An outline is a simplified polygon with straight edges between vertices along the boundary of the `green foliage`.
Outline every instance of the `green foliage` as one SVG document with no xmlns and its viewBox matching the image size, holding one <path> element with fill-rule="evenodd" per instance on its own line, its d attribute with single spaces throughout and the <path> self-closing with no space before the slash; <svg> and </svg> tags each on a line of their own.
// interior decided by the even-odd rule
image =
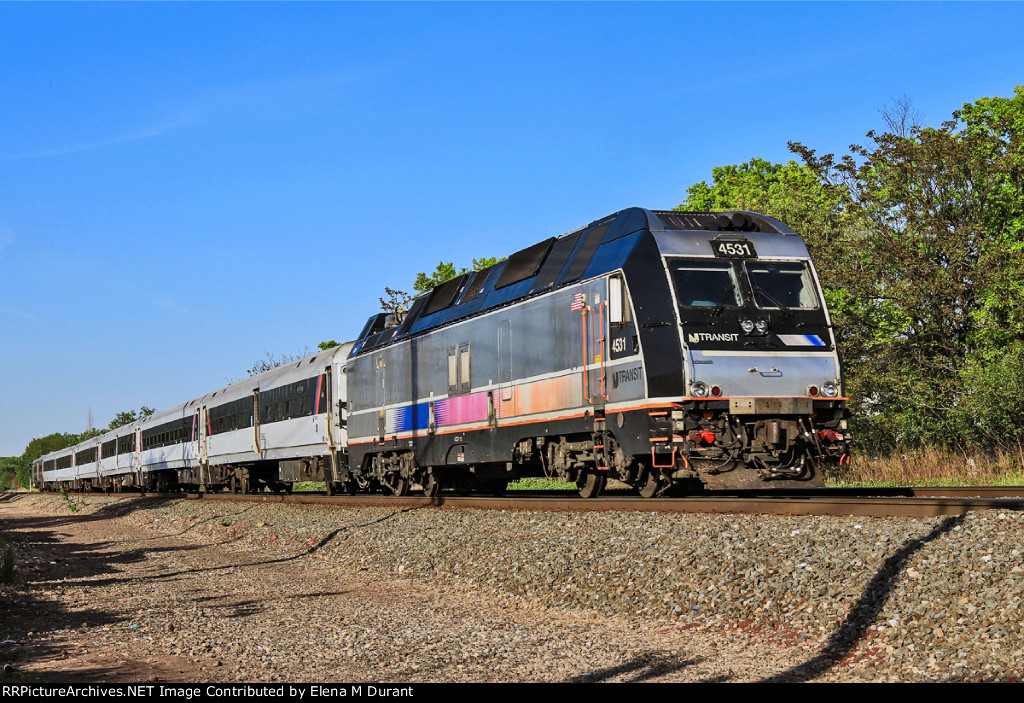
<svg viewBox="0 0 1024 703">
<path fill-rule="evenodd" d="M 690 187 L 684 209 L 754 209 L 778 218 L 802 233 L 813 255 L 831 312 L 844 364 L 844 392 L 851 397 L 855 436 L 872 449 L 936 444 L 950 447 L 993 446 L 1015 440 L 1012 433 L 1024 424 L 1024 186 L 1024 87 L 1017 87 L 1013 98 L 983 98 L 965 106 L 939 127 L 916 127 L 905 101 L 885 116 L 890 130 L 881 134 L 868 132 L 868 146 L 852 146 L 848 155 L 821 155 L 797 142 L 789 145 L 803 163 L 772 164 L 756 158 L 743 165 L 715 168 L 711 185 L 700 183 Z"/>
<path fill-rule="evenodd" d="M 418 272 L 412 288 L 416 293 L 411 295 L 405 291 L 385 287 L 385 297 L 379 298 L 382 311 L 392 316 L 392 321 L 396 323 L 400 322 L 411 301 L 417 296 L 424 293 L 445 282 L 470 271 L 465 268 L 456 269 L 453 263 L 441 261 L 432 273 Z M 504 258 L 486 257 L 479 259 L 474 258 L 472 262 L 472 270 L 482 270 L 504 260 Z"/>
<path fill-rule="evenodd" d="M 439 262 L 434 271 L 429 275 L 423 272 L 418 273 L 413 286 L 414 290 L 418 293 L 423 293 L 428 291 L 437 286 L 466 272 L 466 269 L 456 270 L 453 263 L 449 262 Z"/>
<path fill-rule="evenodd" d="M 489 257 L 478 259 L 474 258 L 472 262 L 472 269 L 461 268 L 457 270 L 452 262 L 440 262 L 430 275 L 423 272 L 418 273 L 413 286 L 414 290 L 418 293 L 424 293 L 441 284 L 456 277 L 467 273 L 471 270 L 482 270 L 494 265 L 505 258 Z"/>
<path fill-rule="evenodd" d="M 1009 381 L 1002 353 L 1024 341 L 1024 261 L 1021 257 L 1024 205 L 1022 150 L 1024 135 L 1024 88 L 1018 88 L 1014 99 L 988 98 L 966 106 L 940 127 L 912 128 L 906 133 L 869 134 L 870 147 L 855 146 L 841 160 L 829 155 L 820 157 L 798 143 L 790 145 L 838 198 L 836 213 L 845 228 L 836 252 L 833 285 L 842 289 L 851 303 L 843 312 L 848 333 L 844 353 L 862 416 L 871 418 L 872 436 L 893 446 L 926 443 L 967 446 L 996 440 L 995 427 L 1005 428 L 1014 416 L 1018 424 L 1024 417 L 1008 400 L 998 401 L 993 393 L 1007 395 L 1005 386 L 994 392 L 987 381 L 985 369 L 999 370 L 1002 381 Z M 986 418 L 972 416 L 976 412 L 997 413 Z"/>
<path fill-rule="evenodd" d="M 333 340 L 332 340 L 322 342 L 317 345 L 319 349 L 323 351 L 332 348 L 336 347 L 341 345 L 339 343 Z"/>
<path fill-rule="evenodd" d="M 16 488 L 16 484 L 21 485 L 18 475 L 19 470 L 21 467 L 21 462 L 20 457 L 0 457 L 0 491 Z"/>
<path fill-rule="evenodd" d="M 784 165 L 755 158 L 747 163 L 713 168 L 713 185 L 702 182 L 688 188 L 688 198 L 676 209 L 699 211 L 738 209 L 757 211 L 776 218 L 801 232 L 817 232 L 834 227 L 832 212 L 836 202 L 836 196 L 825 188 L 811 168 L 791 161 Z"/>
<path fill-rule="evenodd" d="M 119 412 L 104 431 L 112 430 L 132 423 L 136 421 L 150 416 L 154 414 L 155 410 L 146 406 L 142 406 L 138 411 L 131 411 Z M 83 436 L 79 441 L 88 438 Z"/>
<path fill-rule="evenodd" d="M 77 513 L 77 507 L 71 498 L 68 494 L 65 486 L 61 485 L 60 490 L 61 498 L 67 508 L 73 513 Z"/>
<path fill-rule="evenodd" d="M 508 488 L 509 491 L 563 490 L 578 490 L 576 483 L 568 483 L 550 479 L 535 477 L 527 477 L 518 479 L 509 483 Z"/>
<path fill-rule="evenodd" d="M 322 482 L 298 482 L 293 485 L 293 492 L 322 492 L 326 491 L 326 483 Z"/>
<path fill-rule="evenodd" d="M 43 437 L 34 439 L 29 442 L 21 456 L 17 458 L 18 467 L 17 472 L 18 484 L 27 489 L 31 483 L 31 467 L 34 461 L 40 457 L 51 452 L 73 446 L 83 439 L 82 435 L 67 433 L 53 433 Z"/>
<path fill-rule="evenodd" d="M 958 376 L 963 386 L 954 420 L 965 439 L 965 444 L 980 444 L 988 446 L 1004 446 L 1018 441 L 1021 424 L 1024 419 L 1024 343 L 1016 340 L 998 353 L 983 353 L 968 359 Z"/>
</svg>

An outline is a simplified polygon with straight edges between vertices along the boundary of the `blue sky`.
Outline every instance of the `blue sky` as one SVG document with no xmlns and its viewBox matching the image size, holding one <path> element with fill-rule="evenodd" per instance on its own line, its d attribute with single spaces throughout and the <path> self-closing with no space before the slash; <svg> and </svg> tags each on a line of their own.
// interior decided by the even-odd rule
<svg viewBox="0 0 1024 703">
<path fill-rule="evenodd" d="M 237 379 L 265 353 L 294 353 L 327 339 L 350 340 L 377 307 L 385 285 L 409 290 L 417 271 L 431 271 L 440 259 L 467 266 L 473 257 L 500 256 L 626 207 L 673 208 L 713 167 L 752 159 L 789 160 L 786 141 L 797 140 L 821 152 L 842 151 L 882 125 L 878 110 L 906 94 L 928 124 L 938 124 L 965 102 L 992 95 L 1008 96 L 1024 79 L 1024 48 L 1017 39 L 1024 15 L 1021 3 L 728 3 L 181 3 L 2 3 L 0 13 L 0 455 L 18 455 L 33 436 L 85 430 L 89 410 L 101 427 L 123 410 L 174 405 Z"/>
</svg>

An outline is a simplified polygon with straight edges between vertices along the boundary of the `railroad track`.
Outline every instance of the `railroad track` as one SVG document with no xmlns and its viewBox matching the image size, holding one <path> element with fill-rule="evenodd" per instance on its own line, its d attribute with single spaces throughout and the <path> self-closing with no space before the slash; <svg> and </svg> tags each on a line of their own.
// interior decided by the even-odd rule
<svg viewBox="0 0 1024 703">
<path fill-rule="evenodd" d="M 469 509 L 564 511 L 615 511 L 803 515 L 826 515 L 926 517 L 956 515 L 978 510 L 1024 511 L 1024 487 L 985 487 L 917 488 L 908 487 L 875 489 L 807 489 L 783 494 L 751 491 L 713 492 L 691 497 L 644 499 L 626 493 L 585 500 L 570 491 L 524 492 L 518 495 L 500 497 L 448 495 L 433 497 L 411 496 L 400 497 L 380 495 L 332 496 L 316 493 L 274 494 L 268 493 L 242 494 L 118 494 L 114 497 L 181 498 L 208 501 L 287 503 L 350 506 L 408 507 L 437 507 Z"/>
</svg>

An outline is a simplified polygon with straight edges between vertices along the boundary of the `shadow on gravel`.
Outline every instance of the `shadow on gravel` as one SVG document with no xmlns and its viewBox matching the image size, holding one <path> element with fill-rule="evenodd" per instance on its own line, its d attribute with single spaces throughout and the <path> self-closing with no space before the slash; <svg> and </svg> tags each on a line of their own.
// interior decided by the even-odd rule
<svg viewBox="0 0 1024 703">
<path fill-rule="evenodd" d="M 45 526 L 53 526 L 62 525 L 70 516 L 81 522 L 91 522 L 123 517 L 137 510 L 157 507 L 166 502 L 163 498 L 129 497 L 125 496 L 124 500 L 106 503 L 87 514 L 73 511 L 69 506 L 66 513 L 46 516 L 40 516 L 38 525 Z M 7 502 L 14 502 L 42 494 L 10 494 L 16 497 Z M 68 500 L 71 505 L 75 505 L 76 509 L 82 506 L 75 503 L 75 496 Z"/>
<path fill-rule="evenodd" d="M 910 557 L 926 545 L 963 523 L 965 516 L 959 515 L 945 519 L 926 536 L 908 540 L 904 547 L 887 559 L 865 588 L 861 596 L 848 612 L 842 624 L 832 635 L 820 653 L 806 662 L 774 676 L 760 680 L 767 683 L 790 683 L 810 681 L 824 674 L 851 652 L 857 643 L 865 634 L 869 626 L 875 622 L 891 595 L 894 586 Z"/>
<path fill-rule="evenodd" d="M 621 680 L 621 682 L 637 683 L 678 671 L 701 662 L 704 658 L 692 659 L 683 659 L 675 655 L 656 652 L 652 652 L 637 656 L 631 660 L 613 667 L 605 668 L 597 671 L 584 673 L 567 680 L 571 683 L 600 682 L 629 674 L 634 674 Z"/>
<path fill-rule="evenodd" d="M 340 591 L 321 591 L 310 593 L 284 595 L 276 598 L 268 597 L 257 600 L 250 600 L 237 602 L 221 603 L 217 602 L 231 597 L 231 594 L 193 598 L 192 601 L 197 604 L 202 604 L 216 610 L 231 611 L 226 617 L 245 617 L 258 614 L 267 609 L 269 603 L 275 601 L 279 602 L 298 601 L 313 598 L 325 598 L 348 595 L 353 592 L 350 589 Z"/>
<path fill-rule="evenodd" d="M 187 569 L 179 571 L 162 573 L 154 577 L 162 580 L 173 580 L 177 577 L 189 574 L 211 572 L 266 565 L 281 564 L 297 560 L 307 556 L 326 546 L 338 535 L 345 532 L 388 521 L 404 513 L 427 509 L 431 506 L 413 506 L 397 510 L 380 518 L 359 524 L 351 525 L 344 525 L 329 532 L 316 543 L 297 553 L 288 556 L 249 562 L 232 562 L 227 564 L 199 569 Z M 228 514 L 213 517 L 201 522 L 208 522 L 221 519 Z M 194 547 L 179 547 L 176 549 L 199 549 L 209 545 L 201 545 Z M 202 523 L 197 523 L 176 534 L 182 534 Z M 230 543 L 236 540 L 230 539 L 211 546 L 217 546 Z M 248 508 L 231 516 L 240 514 L 252 508 Z M 166 535 L 162 537 L 172 537 L 177 535 Z"/>
<path fill-rule="evenodd" d="M 92 516 L 70 516 L 7 517 L 0 525 L 0 533 L 6 543 L 13 547 L 16 554 L 17 584 L 0 590 L 0 609 L 4 615 L 0 622 L 0 662 L 13 664 L 15 671 L 4 679 L 11 683 L 27 681 L 54 680 L 53 676 L 19 672 L 24 662 L 65 659 L 69 649 L 79 652 L 78 640 L 94 628 L 124 630 L 126 638 L 140 635 L 125 619 L 91 603 L 90 590 L 99 583 L 93 577 L 110 575 L 110 580 L 116 580 L 117 564 L 138 561 L 147 557 L 140 549 L 111 554 L 103 543 L 89 544 L 64 543 L 60 539 L 60 529 L 71 519 L 96 519 Z M 114 670 L 98 668 L 85 670 L 67 669 L 58 676 L 59 680 L 89 682 L 109 681 Z M 51 599 L 46 592 L 58 592 L 58 599 Z"/>
<path fill-rule="evenodd" d="M 330 532 L 322 539 L 317 543 L 294 557 L 289 557 L 288 560 L 311 554 L 325 546 L 339 534 L 350 530 L 354 528 L 361 528 L 385 522 L 394 518 L 402 514 L 425 509 L 430 506 L 415 506 L 397 510 L 380 518 L 357 525 L 345 525 Z"/>
</svg>

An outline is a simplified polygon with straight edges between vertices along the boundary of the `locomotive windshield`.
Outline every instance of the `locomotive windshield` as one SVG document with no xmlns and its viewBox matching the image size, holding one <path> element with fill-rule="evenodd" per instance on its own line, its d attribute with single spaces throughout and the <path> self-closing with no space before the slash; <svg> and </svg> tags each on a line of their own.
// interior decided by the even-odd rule
<svg viewBox="0 0 1024 703">
<path fill-rule="evenodd" d="M 686 307 L 739 307 L 742 303 L 742 298 L 738 288 L 734 270 L 729 262 L 702 263 L 692 262 L 681 262 L 675 264 L 672 269 L 679 305 Z"/>
<path fill-rule="evenodd" d="M 751 283 L 755 301 L 759 308 L 814 309 L 819 307 L 811 277 L 805 265 L 800 262 L 746 262 L 745 266 Z"/>
</svg>

